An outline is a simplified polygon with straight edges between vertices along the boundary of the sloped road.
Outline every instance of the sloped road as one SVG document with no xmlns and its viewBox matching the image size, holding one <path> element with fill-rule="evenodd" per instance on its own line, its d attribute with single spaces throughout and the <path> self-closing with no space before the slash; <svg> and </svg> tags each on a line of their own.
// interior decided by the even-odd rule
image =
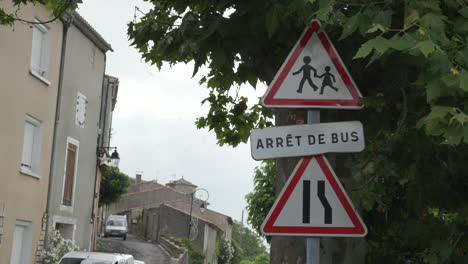
<svg viewBox="0 0 468 264">
<path fill-rule="evenodd" d="M 146 242 L 135 236 L 129 234 L 126 241 L 123 241 L 122 238 L 98 238 L 98 250 L 104 252 L 114 253 L 129 254 L 133 255 L 136 260 L 140 260 L 145 262 L 145 264 L 171 264 L 174 262 L 170 256 L 162 247 L 157 244 Z"/>
</svg>

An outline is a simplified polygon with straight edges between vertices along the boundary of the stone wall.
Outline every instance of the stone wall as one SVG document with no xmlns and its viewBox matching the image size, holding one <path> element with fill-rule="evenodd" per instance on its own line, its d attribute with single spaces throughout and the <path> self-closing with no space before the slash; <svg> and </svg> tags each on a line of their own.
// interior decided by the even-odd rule
<svg viewBox="0 0 468 264">
<path fill-rule="evenodd" d="M 161 215 L 159 225 L 159 234 L 168 234 L 173 237 L 186 238 L 188 235 L 190 219 L 190 216 L 187 214 L 174 208 L 164 205 L 163 204 L 160 208 Z M 193 240 L 194 244 L 202 249 L 204 245 L 204 227 L 205 223 L 202 221 L 198 221 L 198 225 L 194 226 L 192 230 L 195 230 L 195 236 L 192 232 Z"/>
<path fill-rule="evenodd" d="M 150 207 L 159 206 L 159 204 L 164 203 L 170 201 L 178 201 L 176 200 L 185 201 L 190 201 L 189 195 L 181 193 L 165 187 L 160 187 L 162 188 L 138 192 L 130 193 L 123 196 L 121 200 L 117 203 L 111 206 L 110 210 L 112 214 L 114 214 L 134 208 Z"/>
<path fill-rule="evenodd" d="M 44 213 L 42 220 L 41 226 L 40 237 L 37 245 L 35 257 L 35 264 L 42 264 L 42 255 L 45 248 L 45 238 L 47 222 L 47 213 Z"/>
<path fill-rule="evenodd" d="M 200 207 L 200 201 L 194 201 L 192 209 L 192 214 L 200 218 L 205 219 L 210 222 L 214 224 L 219 228 L 225 233 L 225 239 L 230 241 L 232 234 L 232 228 L 233 222 L 231 217 L 227 216 L 211 210 L 207 209 L 201 214 Z M 174 201 L 167 204 L 173 207 L 186 212 L 190 212 L 190 202 L 178 201 Z"/>
</svg>

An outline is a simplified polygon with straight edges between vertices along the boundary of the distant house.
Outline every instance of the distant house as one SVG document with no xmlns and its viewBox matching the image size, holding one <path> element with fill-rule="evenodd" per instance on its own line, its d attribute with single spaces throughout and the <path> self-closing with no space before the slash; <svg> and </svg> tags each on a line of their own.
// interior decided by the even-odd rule
<svg viewBox="0 0 468 264">
<path fill-rule="evenodd" d="M 57 95 L 59 88 L 59 81 L 63 32 L 61 20 L 56 20 L 50 23 L 30 25 L 18 22 L 13 26 L 0 26 L 0 118 L 1 122 L 0 137 L 0 263 L 35 263 L 40 261 L 40 253 L 43 247 L 45 230 L 47 194 L 48 190 Z M 0 6 L 8 13 L 16 13 L 23 19 L 34 22 L 43 22 L 51 19 L 49 11 L 42 5 L 22 5 L 18 11 L 11 1 L 0 1 Z"/>
<path fill-rule="evenodd" d="M 216 258 L 216 243 L 217 239 L 222 238 L 229 241 L 231 240 L 233 222 L 232 218 L 212 210 L 206 209 L 202 212 L 201 205 L 208 206 L 206 202 L 195 198 L 192 204 L 192 194 L 197 188 L 197 186 L 182 178 L 178 180 L 169 182 L 168 184 L 162 185 L 154 181 L 141 181 L 141 175 L 137 175 L 136 182 L 129 187 L 129 192 L 123 196 L 119 202 L 109 207 L 109 212 L 113 214 L 127 215 L 130 226 L 130 232 L 155 242 L 161 242 L 165 236 L 169 236 L 183 238 L 190 238 L 196 246 L 202 249 L 205 255 L 205 263 L 217 263 Z"/>
<path fill-rule="evenodd" d="M 106 88 L 103 84 L 105 78 L 106 52 L 112 51 L 111 46 L 76 12 L 69 12 L 64 18 L 63 60 L 62 85 L 59 96 L 53 156 L 53 163 L 48 200 L 48 213 L 47 230 L 59 230 L 63 237 L 74 241 L 76 245 L 83 249 L 90 250 L 92 246 L 93 217 L 95 186 L 98 172 L 97 153 L 98 144 L 108 139 L 106 135 L 110 130 L 110 121 L 105 125 L 101 120 L 112 108 L 105 108 L 109 96 Z"/>
</svg>

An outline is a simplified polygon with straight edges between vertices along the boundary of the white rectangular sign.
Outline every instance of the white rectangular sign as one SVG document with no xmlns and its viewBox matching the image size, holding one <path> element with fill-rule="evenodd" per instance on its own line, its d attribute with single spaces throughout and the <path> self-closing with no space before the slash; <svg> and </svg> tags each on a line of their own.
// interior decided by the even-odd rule
<svg viewBox="0 0 468 264">
<path fill-rule="evenodd" d="M 344 122 L 324 123 L 301 125 L 272 127 L 268 128 L 252 130 L 250 138 L 251 146 L 251 151 L 253 159 L 258 160 L 285 157 L 292 157 L 316 155 L 331 152 L 359 152 L 363 150 L 365 146 L 362 122 L 356 121 Z"/>
</svg>

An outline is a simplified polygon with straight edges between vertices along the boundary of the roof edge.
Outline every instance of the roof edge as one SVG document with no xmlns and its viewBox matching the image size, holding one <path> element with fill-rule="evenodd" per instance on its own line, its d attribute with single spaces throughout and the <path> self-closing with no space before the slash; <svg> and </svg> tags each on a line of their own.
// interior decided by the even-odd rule
<svg viewBox="0 0 468 264">
<path fill-rule="evenodd" d="M 74 25 L 87 37 L 102 51 L 105 53 L 106 52 L 110 50 L 110 51 L 114 51 L 109 43 L 90 25 L 78 12 L 74 11 L 66 12 L 66 16 L 69 16 L 73 18 L 72 20 L 72 24 Z"/>
</svg>

